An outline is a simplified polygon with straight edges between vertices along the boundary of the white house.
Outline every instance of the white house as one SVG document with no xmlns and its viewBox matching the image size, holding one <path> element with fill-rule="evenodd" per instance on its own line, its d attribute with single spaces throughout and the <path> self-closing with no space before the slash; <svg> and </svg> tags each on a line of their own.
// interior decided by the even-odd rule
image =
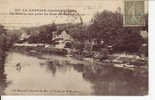
<svg viewBox="0 0 155 100">
<path fill-rule="evenodd" d="M 31 35 L 26 33 L 27 32 L 23 32 L 21 35 L 20 40 L 24 40 L 29 38 Z"/>
<path fill-rule="evenodd" d="M 53 35 L 53 40 L 57 39 L 61 39 L 65 41 L 65 40 L 69 40 L 72 41 L 73 39 L 65 30 L 63 31 L 59 34 L 55 33 Z"/>
<path fill-rule="evenodd" d="M 141 31 L 140 34 L 144 39 L 147 39 L 148 37 L 148 32 L 146 31 Z"/>
<path fill-rule="evenodd" d="M 59 44 L 55 45 L 57 48 L 64 48 L 65 47 L 67 43 L 71 43 L 73 40 L 72 36 L 68 34 L 64 29 L 60 34 L 57 34 L 57 32 L 54 32 L 53 37 L 53 39 L 51 39 Z"/>
</svg>

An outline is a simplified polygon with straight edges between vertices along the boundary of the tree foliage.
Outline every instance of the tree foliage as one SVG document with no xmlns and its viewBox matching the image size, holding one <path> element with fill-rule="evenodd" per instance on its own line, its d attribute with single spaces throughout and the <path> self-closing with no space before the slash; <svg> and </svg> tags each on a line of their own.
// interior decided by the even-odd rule
<svg viewBox="0 0 155 100">
<path fill-rule="evenodd" d="M 111 45 L 113 46 L 115 51 L 126 51 L 133 52 L 138 51 L 139 47 L 140 47 L 143 40 L 139 33 L 141 32 L 139 31 L 147 27 L 124 27 L 123 24 L 123 15 L 117 12 L 113 12 L 107 11 L 106 10 L 100 13 L 97 13 L 92 20 L 92 24 L 89 26 L 87 32 L 88 30 L 90 40 L 95 39 L 99 40 L 103 40 L 107 45 Z"/>
<path fill-rule="evenodd" d="M 87 31 L 87 26 L 83 25 L 79 25 L 77 24 L 76 26 L 76 24 L 72 26 L 68 28 L 67 29 L 69 34 L 76 40 L 78 40 L 82 42 L 88 38 Z"/>
<path fill-rule="evenodd" d="M 51 33 L 56 30 L 56 25 L 54 24 L 50 24 L 52 25 L 46 25 L 38 27 L 37 27 L 30 29 L 27 30 L 27 34 L 28 32 L 31 36 L 28 40 L 28 42 L 33 43 L 50 43 L 52 39 L 53 34 Z"/>
</svg>

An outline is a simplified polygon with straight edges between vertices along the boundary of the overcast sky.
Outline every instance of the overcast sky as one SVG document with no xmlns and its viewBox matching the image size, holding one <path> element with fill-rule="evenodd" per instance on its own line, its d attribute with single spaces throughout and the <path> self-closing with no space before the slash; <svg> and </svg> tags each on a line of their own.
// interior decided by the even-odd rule
<svg viewBox="0 0 155 100">
<path fill-rule="evenodd" d="M 86 14 L 82 16 L 84 22 L 86 23 L 90 21 L 90 20 L 96 12 L 99 12 L 104 10 L 117 11 L 115 10 L 119 7 L 121 8 L 121 12 L 123 12 L 123 0 L 0 0 L 0 23 L 32 23 L 32 25 L 37 25 L 47 24 L 51 23 L 55 21 L 55 23 L 64 23 L 68 21 L 69 20 L 77 22 L 75 20 L 70 17 L 60 16 L 56 18 L 55 16 L 27 16 L 25 17 L 21 15 L 19 16 L 12 16 L 6 15 L 11 11 L 12 11 L 16 8 L 29 8 L 33 9 L 35 8 L 39 9 L 43 8 L 48 9 L 73 9 L 78 11 L 78 13 L 82 14 Z M 5 17 L 4 14 L 4 13 L 6 13 Z M 78 18 L 77 21 L 79 21 Z M 32 26 L 31 25 L 27 25 L 30 26 Z"/>
</svg>

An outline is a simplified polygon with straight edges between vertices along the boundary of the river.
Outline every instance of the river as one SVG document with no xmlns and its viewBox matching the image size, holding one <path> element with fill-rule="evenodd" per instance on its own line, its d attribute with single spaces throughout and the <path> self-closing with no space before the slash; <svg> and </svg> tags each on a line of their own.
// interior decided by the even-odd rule
<svg viewBox="0 0 155 100">
<path fill-rule="evenodd" d="M 110 64 L 104 66 L 85 61 L 80 61 L 70 57 L 66 57 L 46 54 L 37 56 L 28 55 L 23 53 L 15 52 L 9 52 L 4 66 L 5 66 L 5 70 L 4 74 L 1 78 L 1 80 L 4 75 L 5 77 L 1 82 L 0 90 L 0 94 L 9 95 L 143 95 L 147 94 L 147 83 L 142 78 L 136 77 L 133 76 L 131 71 L 124 70 L 117 68 L 112 67 L 112 65 Z"/>
</svg>

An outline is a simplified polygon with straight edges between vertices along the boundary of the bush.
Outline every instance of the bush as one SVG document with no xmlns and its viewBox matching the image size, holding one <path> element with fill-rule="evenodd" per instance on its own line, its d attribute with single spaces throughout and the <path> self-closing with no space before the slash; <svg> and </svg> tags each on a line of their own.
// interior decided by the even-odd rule
<svg viewBox="0 0 155 100">
<path fill-rule="evenodd" d="M 52 38 L 53 36 L 52 32 L 55 31 L 56 31 L 56 26 L 53 22 L 53 24 L 40 26 L 41 27 L 35 27 L 23 29 L 25 32 L 30 34 L 31 36 L 26 40 L 24 40 L 30 43 L 51 43 Z"/>
<path fill-rule="evenodd" d="M 142 44 L 144 40 L 143 39 L 137 32 L 129 31 L 131 30 L 127 31 L 127 28 L 124 32 L 124 36 L 120 38 L 120 41 L 116 42 L 113 46 L 113 51 L 116 52 L 120 52 L 124 51 L 129 52 L 138 52 L 140 47 L 141 47 Z"/>
<path fill-rule="evenodd" d="M 84 43 L 76 41 L 77 42 L 73 42 L 73 48 L 77 49 L 78 50 L 83 50 L 84 48 Z"/>
</svg>

